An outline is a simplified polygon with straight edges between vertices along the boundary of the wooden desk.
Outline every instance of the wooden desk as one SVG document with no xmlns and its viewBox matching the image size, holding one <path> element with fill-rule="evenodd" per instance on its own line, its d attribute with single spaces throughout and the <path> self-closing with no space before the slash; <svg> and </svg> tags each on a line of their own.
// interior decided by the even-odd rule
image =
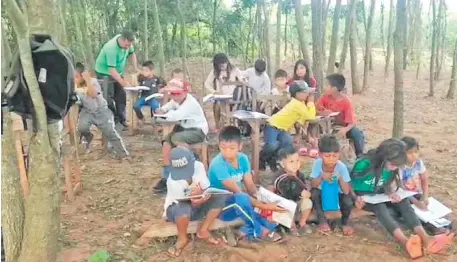
<svg viewBox="0 0 457 262">
<path fill-rule="evenodd" d="M 273 109 L 278 102 L 279 102 L 282 104 L 284 104 L 288 102 L 289 100 L 288 94 L 286 93 L 282 95 L 257 95 L 257 101 L 267 103 L 265 107 L 265 114 L 271 116 L 272 114 Z"/>
</svg>

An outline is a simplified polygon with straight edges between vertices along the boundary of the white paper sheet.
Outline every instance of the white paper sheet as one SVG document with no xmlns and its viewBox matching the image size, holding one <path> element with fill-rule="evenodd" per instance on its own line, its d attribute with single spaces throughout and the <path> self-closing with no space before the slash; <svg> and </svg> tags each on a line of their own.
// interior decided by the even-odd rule
<svg viewBox="0 0 457 262">
<path fill-rule="evenodd" d="M 209 101 L 214 102 L 212 101 L 223 100 L 228 100 L 233 98 L 233 96 L 231 95 L 222 95 L 214 94 L 210 94 L 203 97 L 202 102 L 205 103 Z"/>
<path fill-rule="evenodd" d="M 243 110 L 238 110 L 234 112 L 232 116 L 239 119 L 268 119 L 271 118 L 267 115 L 262 113 L 249 111 Z"/>
<path fill-rule="evenodd" d="M 363 195 L 362 198 L 364 202 L 372 204 L 376 204 L 386 202 L 391 202 L 391 200 L 388 195 L 384 194 L 376 194 L 374 195 Z M 396 192 L 400 197 L 402 199 L 412 196 L 417 194 L 417 192 L 410 191 L 404 190 L 400 188 Z"/>
<path fill-rule="evenodd" d="M 284 198 L 268 190 L 261 186 L 258 191 L 257 197 L 259 201 L 266 203 L 275 203 L 279 206 L 287 210 L 285 213 L 273 212 L 272 216 L 272 220 L 286 227 L 291 228 L 292 224 L 294 221 L 294 217 L 297 206 L 297 203 L 293 201 Z"/>
<path fill-rule="evenodd" d="M 153 94 L 145 98 L 145 101 L 147 101 L 153 98 L 162 98 L 163 96 L 164 95 L 160 93 L 157 93 Z"/>
<path fill-rule="evenodd" d="M 149 87 L 143 86 L 138 86 L 134 87 L 124 87 L 124 90 L 129 91 L 137 91 L 144 90 L 149 91 L 150 89 Z"/>
<path fill-rule="evenodd" d="M 447 207 L 434 198 L 433 197 L 429 197 L 428 202 L 429 200 L 428 207 L 428 211 L 425 211 L 418 208 L 414 205 L 412 205 L 413 208 L 416 214 L 420 220 L 427 223 L 442 218 L 447 215 L 453 212 L 452 211 L 452 210 Z"/>
<path fill-rule="evenodd" d="M 450 225 L 452 222 L 445 218 L 441 218 L 428 222 L 437 228 L 440 228 Z"/>
<path fill-rule="evenodd" d="M 221 189 L 215 188 L 210 188 L 212 187 L 208 188 L 201 194 L 199 195 L 188 196 L 175 199 L 178 201 L 182 201 L 189 200 L 195 198 L 199 198 L 203 197 L 207 195 L 232 195 L 233 193 L 229 191 Z"/>
</svg>

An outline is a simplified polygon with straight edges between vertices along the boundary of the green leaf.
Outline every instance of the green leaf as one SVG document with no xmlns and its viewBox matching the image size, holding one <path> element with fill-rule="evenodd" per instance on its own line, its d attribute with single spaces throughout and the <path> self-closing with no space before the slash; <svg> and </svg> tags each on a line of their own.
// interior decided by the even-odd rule
<svg viewBox="0 0 457 262">
<path fill-rule="evenodd" d="M 109 252 L 105 250 L 99 250 L 97 251 L 89 257 L 88 262 L 108 262 L 111 256 Z"/>
</svg>

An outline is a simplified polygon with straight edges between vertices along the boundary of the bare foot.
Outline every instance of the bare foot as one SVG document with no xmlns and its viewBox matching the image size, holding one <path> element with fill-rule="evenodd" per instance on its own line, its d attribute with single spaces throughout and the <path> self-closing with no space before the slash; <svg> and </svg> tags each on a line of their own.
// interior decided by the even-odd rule
<svg viewBox="0 0 457 262">
<path fill-rule="evenodd" d="M 170 256 L 177 257 L 179 257 L 187 245 L 188 245 L 189 241 L 187 239 L 185 240 L 178 240 L 173 247 L 170 247 L 167 252 Z"/>
</svg>

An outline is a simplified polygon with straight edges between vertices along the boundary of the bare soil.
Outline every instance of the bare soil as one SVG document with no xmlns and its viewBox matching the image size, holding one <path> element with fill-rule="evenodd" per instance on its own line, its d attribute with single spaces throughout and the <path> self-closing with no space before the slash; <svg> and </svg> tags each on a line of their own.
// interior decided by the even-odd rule
<svg viewBox="0 0 457 262">
<path fill-rule="evenodd" d="M 152 195 L 151 188 L 160 176 L 161 166 L 160 136 L 152 131 L 152 125 L 145 125 L 136 136 L 129 136 L 126 131 L 122 135 L 133 157 L 133 164 L 119 162 L 103 154 L 100 140 L 95 141 L 93 153 L 85 154 L 81 153 L 81 164 L 83 168 L 83 190 L 74 202 L 62 201 L 59 262 L 74 262 L 87 261 L 89 256 L 99 250 L 108 250 L 111 254 L 111 261 L 132 261 L 136 262 L 169 261 L 304 261 L 308 262 L 333 261 L 337 257 L 339 261 L 408 261 L 406 254 L 386 234 L 370 216 L 352 222 L 356 229 L 355 236 L 343 237 L 341 233 L 326 235 L 315 233 L 310 236 L 298 238 L 289 237 L 287 243 L 278 245 L 264 244 L 254 244 L 246 247 L 232 248 L 215 248 L 195 240 L 180 258 L 170 259 L 165 252 L 169 246 L 173 244 L 174 239 L 152 241 L 146 248 L 140 249 L 132 246 L 135 241 L 149 225 L 161 219 L 163 204 L 163 196 Z M 427 73 L 419 79 L 415 80 L 415 70 L 405 71 L 405 134 L 413 136 L 420 140 L 422 156 L 431 175 L 431 194 L 450 207 L 457 211 L 457 98 L 452 101 L 443 99 L 449 85 L 449 71 L 442 75 L 443 80 L 437 82 L 435 98 L 427 97 L 429 87 Z M 370 78 L 370 88 L 365 94 L 353 96 L 359 124 L 366 134 L 369 148 L 373 147 L 383 140 L 391 136 L 393 113 L 393 73 L 386 79 L 383 75 L 383 65 L 377 65 Z M 202 90 L 202 84 L 210 67 L 209 60 L 204 73 L 200 60 L 191 60 L 188 65 L 194 89 Z M 457 261 L 457 247 L 455 243 L 444 255 L 427 256 L 419 261 Z M 290 73 L 293 65 L 289 64 L 285 67 Z M 345 72 L 345 76 L 350 76 L 350 72 Z M 208 117 L 213 115 L 207 110 Z M 351 82 L 348 78 L 349 90 Z"/>
</svg>

